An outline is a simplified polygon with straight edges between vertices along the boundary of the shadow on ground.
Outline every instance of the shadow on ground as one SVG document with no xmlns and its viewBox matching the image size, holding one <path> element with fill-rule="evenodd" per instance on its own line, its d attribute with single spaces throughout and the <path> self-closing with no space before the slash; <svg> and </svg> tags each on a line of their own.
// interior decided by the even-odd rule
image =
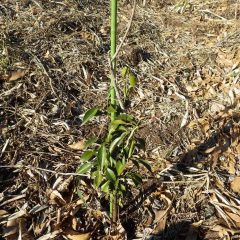
<svg viewBox="0 0 240 240">
<path fill-rule="evenodd" d="M 195 167 L 197 163 L 202 163 L 203 170 L 211 172 L 217 171 L 216 172 L 230 175 L 227 172 L 218 168 L 221 163 L 219 157 L 225 153 L 237 139 L 239 135 L 238 125 L 240 121 L 240 117 L 238 113 L 230 117 L 224 118 L 217 118 L 215 123 L 221 123 L 222 127 L 215 131 L 203 142 L 190 151 L 186 152 L 180 157 L 180 161 L 171 168 L 183 174 L 189 174 L 189 167 Z M 122 219 L 127 219 L 122 223 L 126 231 L 127 231 L 128 239 L 136 239 L 135 232 L 139 215 L 136 213 L 148 197 L 161 186 L 161 181 L 166 179 L 152 179 L 132 201 L 122 208 Z M 158 239 L 159 240 L 184 240 L 219 239 L 219 237 L 213 238 L 206 237 L 206 233 L 201 227 L 194 229 L 191 224 L 191 223 L 195 222 L 190 219 L 185 219 L 166 226 L 165 230 L 150 238 L 152 240 Z M 198 216 L 198 220 L 206 220 L 199 212 Z M 217 158 L 211 157 L 213 152 L 218 153 Z M 210 153 L 206 153 L 208 149 L 214 149 L 214 151 Z"/>
</svg>

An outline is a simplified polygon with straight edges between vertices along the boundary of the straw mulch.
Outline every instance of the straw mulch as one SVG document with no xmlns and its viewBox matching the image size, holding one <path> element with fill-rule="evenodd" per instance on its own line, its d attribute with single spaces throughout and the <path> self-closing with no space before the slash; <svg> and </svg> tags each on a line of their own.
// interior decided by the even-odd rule
<svg viewBox="0 0 240 240">
<path fill-rule="evenodd" d="M 103 137 L 107 129 L 108 119 L 102 114 L 86 126 L 80 127 L 84 112 L 91 107 L 97 106 L 104 110 L 108 103 L 109 69 L 109 0 L 99 0 L 91 1 L 65 0 L 1 0 L 0 5 L 0 201 L 0 233 L 4 239 L 79 239 L 182 239 L 186 240 L 209 239 L 240 239 L 240 149 L 239 145 L 240 41 L 240 2 L 236 0 L 166 0 L 148 0 L 138 1 L 131 29 L 118 57 L 118 67 L 129 66 L 138 79 L 136 88 L 131 92 L 126 110 L 141 121 L 138 136 L 146 141 L 145 159 L 151 163 L 154 174 L 147 174 L 141 189 L 132 188 L 127 194 L 120 211 L 120 222 L 114 236 L 109 236 L 111 229 L 105 196 L 93 188 L 87 178 L 79 180 L 76 170 L 80 162 L 83 141 L 92 136 Z M 119 40 L 121 40 L 128 24 L 132 9 L 132 1 L 119 1 Z M 122 89 L 124 82 L 118 73 L 118 89 Z"/>
</svg>

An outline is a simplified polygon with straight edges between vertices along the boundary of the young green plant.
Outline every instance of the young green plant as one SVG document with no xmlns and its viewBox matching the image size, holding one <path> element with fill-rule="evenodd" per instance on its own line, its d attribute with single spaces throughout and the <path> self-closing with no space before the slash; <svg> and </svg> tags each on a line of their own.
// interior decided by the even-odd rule
<svg viewBox="0 0 240 240">
<path fill-rule="evenodd" d="M 136 138 L 135 133 L 138 129 L 138 125 L 135 119 L 130 115 L 122 113 L 117 113 L 114 120 L 110 122 L 108 134 L 100 144 L 96 144 L 96 139 L 91 139 L 84 144 L 86 148 L 81 157 L 82 163 L 77 170 L 78 173 L 83 174 L 89 172 L 93 184 L 95 188 L 100 190 L 106 194 L 106 196 L 109 200 L 109 213 L 113 223 L 117 222 L 118 218 L 118 212 L 119 206 L 126 191 L 129 188 L 133 185 L 137 186 L 142 183 L 142 178 L 138 170 L 141 165 L 145 167 L 151 172 L 151 168 L 148 162 L 142 159 L 137 156 L 137 149 L 141 149 L 142 145 L 138 138 Z M 84 117 L 83 122 L 86 123 L 93 117 L 96 112 L 96 108 L 88 110 Z M 133 165 L 137 166 L 134 170 Z M 107 112 L 111 115 L 111 111 Z"/>
<path fill-rule="evenodd" d="M 79 174 L 89 173 L 93 186 L 97 189 L 105 193 L 107 198 L 109 201 L 109 211 L 110 217 L 113 223 L 118 222 L 118 215 L 119 207 L 122 203 L 122 198 L 126 192 L 127 188 L 134 184 L 137 186 L 142 183 L 142 178 L 138 170 L 141 164 L 151 172 L 151 168 L 147 161 L 140 159 L 137 155 L 137 151 L 142 145 L 141 143 L 135 134 L 138 128 L 138 123 L 132 116 L 119 111 L 119 101 L 117 101 L 115 88 L 116 84 L 116 75 L 117 71 L 116 64 L 117 19 L 117 0 L 111 0 L 111 59 L 110 63 L 111 67 L 110 96 L 110 104 L 106 112 L 110 119 L 107 136 L 99 143 L 95 138 L 88 140 L 85 144 L 85 150 L 81 157 L 81 163 L 77 170 Z M 83 125 L 90 121 L 95 116 L 99 113 L 99 108 L 92 108 L 85 113 L 82 124 Z M 125 73 L 123 78 L 129 77 L 130 88 L 134 88 L 136 84 L 136 79 L 129 69 L 125 67 Z M 133 165 L 138 166 L 134 171 Z"/>
</svg>

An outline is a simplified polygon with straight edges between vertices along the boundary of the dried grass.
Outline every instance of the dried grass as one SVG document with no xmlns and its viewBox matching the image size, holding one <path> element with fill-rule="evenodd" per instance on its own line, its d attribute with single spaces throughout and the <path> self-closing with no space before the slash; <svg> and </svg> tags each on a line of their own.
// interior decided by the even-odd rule
<svg viewBox="0 0 240 240">
<path fill-rule="evenodd" d="M 129 65 L 138 77 L 138 87 L 131 95 L 131 103 L 127 110 L 141 120 L 140 137 L 146 139 L 146 157 L 151 160 L 154 171 L 162 185 L 145 196 L 147 203 L 140 206 L 138 211 L 129 216 L 122 224 L 134 221 L 138 232 L 151 234 L 155 230 L 151 224 L 154 217 L 149 209 L 154 201 L 160 201 L 154 211 L 159 216 L 159 211 L 167 212 L 166 225 L 157 227 L 166 228 L 165 237 L 172 239 L 179 233 L 179 239 L 186 239 L 186 235 L 194 234 L 189 230 L 184 232 L 178 229 L 190 224 L 191 228 L 195 227 L 203 239 L 208 239 L 215 234 L 231 237 L 238 232 L 239 196 L 230 189 L 230 183 L 239 173 L 239 104 L 240 42 L 239 20 L 240 10 L 239 1 L 158 1 L 138 1 L 132 28 L 119 56 L 119 66 Z M 83 182 L 79 191 L 82 195 L 80 203 L 74 190 L 73 177 L 70 182 L 68 174 L 74 173 L 79 163 L 81 151 L 73 150 L 67 146 L 93 135 L 100 136 L 104 134 L 107 120 L 102 116 L 95 122 L 85 127 L 80 127 L 81 117 L 85 110 L 96 105 L 104 108 L 107 104 L 109 32 L 108 23 L 109 18 L 108 1 L 95 1 L 94 6 L 88 1 L 59 1 L 23 0 L 18 2 L 10 0 L 3 0 L 0 4 L 0 101 L 1 158 L 0 177 L 0 221 L 3 226 L 5 236 L 9 235 L 14 240 L 20 231 L 23 239 L 50 239 L 56 236 L 69 235 L 69 228 L 78 232 L 90 232 L 94 237 L 102 239 L 109 222 L 105 212 L 99 210 L 104 198 L 92 190 L 88 183 Z M 119 33 L 121 37 L 129 20 L 131 5 L 126 1 L 120 3 Z M 169 199 L 171 207 L 167 206 L 163 199 Z M 149 215 L 145 212 L 151 213 L 149 219 L 141 220 Z M 134 197 L 135 193 L 128 198 Z"/>
</svg>

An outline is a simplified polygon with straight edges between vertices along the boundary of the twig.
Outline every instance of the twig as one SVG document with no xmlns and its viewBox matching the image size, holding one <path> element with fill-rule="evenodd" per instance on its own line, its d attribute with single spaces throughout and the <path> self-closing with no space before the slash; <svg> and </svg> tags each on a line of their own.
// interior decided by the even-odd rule
<svg viewBox="0 0 240 240">
<path fill-rule="evenodd" d="M 222 20 L 227 21 L 229 20 L 217 14 L 212 12 L 209 10 L 198 10 L 205 13 L 211 14 L 216 17 L 217 17 Z"/>
<path fill-rule="evenodd" d="M 73 173 L 67 173 L 59 172 L 52 170 L 36 167 L 31 166 L 17 165 L 5 165 L 7 166 L 0 165 L 0 168 L 16 168 L 14 169 L 26 168 L 32 170 L 37 170 L 53 173 L 58 175 L 69 176 L 89 176 L 85 174 Z"/>
<path fill-rule="evenodd" d="M 23 194 L 18 196 L 11 198 L 13 199 L 9 199 L 0 204 L 0 208 L 1 207 L 11 202 L 14 202 L 18 200 L 26 197 L 26 194 Z"/>
<path fill-rule="evenodd" d="M 20 88 L 20 87 L 24 84 L 20 83 L 19 84 L 10 89 L 6 91 L 3 91 L 0 95 L 0 97 L 4 96 L 3 97 L 11 94 L 11 92 L 15 90 Z"/>
<path fill-rule="evenodd" d="M 50 86 L 54 94 L 57 96 L 52 84 L 52 79 L 48 73 L 45 67 L 41 61 L 36 55 L 35 57 L 36 61 L 40 66 L 43 70 L 45 74 L 49 79 Z"/>
<path fill-rule="evenodd" d="M 124 106 L 124 105 L 121 99 L 117 86 L 116 82 L 116 78 L 114 76 L 112 63 L 111 65 L 111 60 L 109 57 L 109 63 L 110 67 L 111 77 L 113 80 L 113 86 L 115 90 L 117 101 L 118 99 L 119 105 L 123 111 L 125 109 Z"/>
<path fill-rule="evenodd" d="M 43 8 L 40 3 L 35 0 L 31 0 L 40 8 L 43 9 Z"/>
<path fill-rule="evenodd" d="M 46 69 L 41 60 L 35 55 L 31 52 L 27 52 L 33 57 L 36 64 L 43 70 L 44 74 L 48 77 L 50 86 L 52 91 L 55 96 L 59 99 L 59 97 L 56 93 L 54 89 L 52 84 L 53 80 Z"/>
<path fill-rule="evenodd" d="M 2 155 L 5 151 L 9 143 L 10 139 L 8 138 L 3 147 L 1 151 L 1 155 L 0 156 L 2 156 Z"/>
</svg>

